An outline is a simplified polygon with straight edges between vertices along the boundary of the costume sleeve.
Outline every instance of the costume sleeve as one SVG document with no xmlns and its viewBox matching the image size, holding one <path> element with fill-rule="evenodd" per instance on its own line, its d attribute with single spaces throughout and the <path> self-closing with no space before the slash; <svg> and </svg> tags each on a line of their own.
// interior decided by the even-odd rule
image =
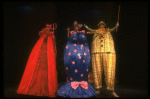
<svg viewBox="0 0 150 99">
<path fill-rule="evenodd" d="M 88 34 L 93 34 L 99 31 L 89 28 L 86 24 L 85 27 L 88 31 L 91 31 L 86 33 Z"/>
<path fill-rule="evenodd" d="M 111 33 L 113 31 L 118 27 L 116 26 L 110 29 L 109 30 Z"/>
<path fill-rule="evenodd" d="M 43 33 L 43 31 L 40 31 L 39 34 L 40 38 Z"/>
<path fill-rule="evenodd" d="M 90 28 L 88 28 L 86 29 L 92 32 L 96 32 L 97 31 Z"/>
<path fill-rule="evenodd" d="M 67 36 L 69 39 L 70 28 L 69 26 L 67 29 L 68 34 Z"/>
</svg>

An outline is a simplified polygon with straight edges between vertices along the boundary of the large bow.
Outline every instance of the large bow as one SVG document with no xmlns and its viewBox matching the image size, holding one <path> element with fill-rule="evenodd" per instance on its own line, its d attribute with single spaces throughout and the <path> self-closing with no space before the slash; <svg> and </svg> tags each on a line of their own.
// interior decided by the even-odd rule
<svg viewBox="0 0 150 99">
<path fill-rule="evenodd" d="M 74 89 L 76 89 L 79 85 L 83 88 L 87 90 L 88 88 L 88 83 L 86 81 L 76 82 L 78 81 L 74 81 L 72 82 L 71 83 L 71 87 Z"/>
</svg>

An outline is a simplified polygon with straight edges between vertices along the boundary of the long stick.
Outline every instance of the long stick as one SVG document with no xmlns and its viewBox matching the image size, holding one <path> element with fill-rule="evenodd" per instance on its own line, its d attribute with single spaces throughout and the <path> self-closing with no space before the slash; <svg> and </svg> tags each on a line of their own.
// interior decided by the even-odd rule
<svg viewBox="0 0 150 99">
<path fill-rule="evenodd" d="M 118 16 L 118 21 L 119 23 L 119 18 L 120 10 L 120 6 L 119 4 Z"/>
<path fill-rule="evenodd" d="M 54 24 L 53 25 L 53 34 L 54 32 L 54 31 L 57 27 L 57 23 L 56 23 Z"/>
<path fill-rule="evenodd" d="M 119 22 L 119 18 L 120 10 L 120 6 L 119 4 L 118 14 L 118 18 L 117 22 Z M 118 28 L 116 28 L 116 33 L 118 30 Z"/>
</svg>

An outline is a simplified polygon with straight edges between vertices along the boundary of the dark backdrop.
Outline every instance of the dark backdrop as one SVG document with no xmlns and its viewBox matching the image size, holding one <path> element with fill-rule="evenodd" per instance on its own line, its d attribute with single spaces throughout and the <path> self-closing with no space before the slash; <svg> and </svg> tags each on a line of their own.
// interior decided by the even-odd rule
<svg viewBox="0 0 150 99">
<path fill-rule="evenodd" d="M 29 56 L 32 49 L 39 38 L 38 32 L 44 28 L 46 24 L 57 23 L 58 27 L 55 32 L 57 48 L 57 60 L 58 80 L 60 81 L 65 80 L 65 75 L 63 65 L 63 53 L 64 47 L 68 39 L 67 36 L 67 32 L 66 27 L 73 26 L 73 22 L 77 20 L 79 24 L 86 24 L 93 29 L 97 29 L 97 25 L 101 20 L 105 22 L 107 27 L 111 28 L 115 26 L 118 18 L 118 7 L 120 3 L 120 12 L 119 25 L 118 32 L 114 31 L 112 34 L 115 43 L 115 47 L 117 56 L 116 67 L 116 78 L 119 84 L 128 88 L 141 89 L 147 89 L 148 81 L 148 34 L 147 30 L 148 14 L 148 2 L 41 2 L 4 2 L 3 5 L 3 17 L 4 21 L 3 28 L 3 55 L 4 60 L 3 61 L 3 78 L 5 86 L 17 86 L 18 88 L 21 79 Z M 88 41 L 91 48 L 92 35 L 87 35 Z"/>
</svg>

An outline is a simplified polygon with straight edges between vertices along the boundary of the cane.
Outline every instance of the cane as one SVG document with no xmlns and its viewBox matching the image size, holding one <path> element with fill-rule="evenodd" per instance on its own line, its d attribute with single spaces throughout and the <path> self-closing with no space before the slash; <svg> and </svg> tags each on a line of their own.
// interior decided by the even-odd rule
<svg viewBox="0 0 150 99">
<path fill-rule="evenodd" d="M 119 23 L 119 18 L 120 10 L 120 6 L 119 4 L 118 14 L 118 18 L 117 23 Z M 118 26 L 116 29 L 116 33 L 118 30 Z"/>
</svg>

